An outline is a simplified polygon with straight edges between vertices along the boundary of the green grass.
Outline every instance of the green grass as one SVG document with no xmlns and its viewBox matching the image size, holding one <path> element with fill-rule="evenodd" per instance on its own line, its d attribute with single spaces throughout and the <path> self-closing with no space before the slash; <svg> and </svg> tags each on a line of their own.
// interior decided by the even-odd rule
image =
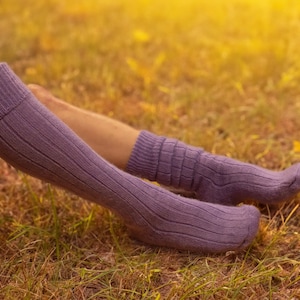
<svg viewBox="0 0 300 300">
<path fill-rule="evenodd" d="M 37 83 L 46 87 L 58 96 L 73 104 L 114 117 L 131 125 L 178 138 L 211 151 L 277 170 L 287 167 L 300 160 L 300 59 L 300 1 L 268 0 L 261 1 L 249 0 L 151 0 L 95 0 L 65 1 L 1 0 L 0 5 L 0 60 L 7 62 L 26 83 Z M 240 253 L 231 252 L 221 255 L 195 254 L 151 247 L 130 239 L 122 222 L 108 211 L 16 171 L 1 161 L 0 188 L 0 299 L 260 299 L 300 299 L 300 230 L 299 196 L 277 207 L 260 206 L 263 216 L 259 234 L 251 247 Z"/>
</svg>

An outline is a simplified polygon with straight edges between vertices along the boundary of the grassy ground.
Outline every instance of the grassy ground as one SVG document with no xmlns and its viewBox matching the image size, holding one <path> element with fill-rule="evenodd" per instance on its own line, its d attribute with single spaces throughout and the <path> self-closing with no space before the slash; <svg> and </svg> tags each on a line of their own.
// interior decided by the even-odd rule
<svg viewBox="0 0 300 300">
<path fill-rule="evenodd" d="M 277 170 L 284 168 L 300 160 L 300 62 L 299 58 L 300 38 L 300 3 L 296 0 L 230 0 L 151 0 L 95 0 L 65 1 L 1 0 L 0 5 L 0 61 L 6 61 L 25 82 L 39 83 L 73 104 L 112 116 L 136 127 L 175 137 L 219 154 L 223 154 Z M 260 231 L 252 246 L 243 252 L 219 255 L 193 254 L 174 250 L 153 248 L 129 239 L 122 222 L 106 210 L 16 171 L 0 161 L 0 299 L 284 299 L 300 299 L 300 274 L 299 234 L 300 222 L 299 197 L 277 207 L 260 206 L 263 216 Z"/>
</svg>

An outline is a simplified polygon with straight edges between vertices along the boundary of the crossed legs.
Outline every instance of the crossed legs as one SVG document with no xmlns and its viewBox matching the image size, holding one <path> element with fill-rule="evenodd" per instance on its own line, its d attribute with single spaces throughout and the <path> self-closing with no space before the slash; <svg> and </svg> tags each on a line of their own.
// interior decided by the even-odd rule
<svg viewBox="0 0 300 300">
<path fill-rule="evenodd" d="M 298 164 L 280 172 L 271 171 L 224 157 L 210 154 L 201 149 L 187 145 L 177 140 L 158 136 L 146 131 L 139 131 L 117 121 L 73 107 L 54 97 L 46 91 L 36 86 L 29 87 L 44 105 L 39 102 L 6 64 L 0 63 L 0 156 L 17 168 L 36 177 L 62 187 L 88 200 L 93 201 L 113 211 L 121 217 L 134 237 L 151 244 L 195 251 L 216 252 L 242 249 L 250 244 L 257 232 L 260 215 L 256 207 L 247 205 L 233 206 L 250 198 L 262 203 L 276 203 L 292 196 L 299 191 Z M 142 177 L 167 185 L 193 192 L 200 201 L 181 197 L 150 183 L 145 182 L 137 177 Z M 125 169 L 126 173 L 118 168 Z"/>
<path fill-rule="evenodd" d="M 59 186 L 89 200 L 99 204 L 111 210 L 122 218 L 132 236 L 144 242 L 156 245 L 201 252 L 219 252 L 242 249 L 249 245 L 255 236 L 258 228 L 260 213 L 254 206 L 243 205 L 238 207 L 215 204 L 184 198 L 122 171 L 102 158 L 64 123 L 39 102 L 27 88 L 5 63 L 0 64 L 0 156 L 9 163 L 24 172 L 41 179 Z"/>
</svg>

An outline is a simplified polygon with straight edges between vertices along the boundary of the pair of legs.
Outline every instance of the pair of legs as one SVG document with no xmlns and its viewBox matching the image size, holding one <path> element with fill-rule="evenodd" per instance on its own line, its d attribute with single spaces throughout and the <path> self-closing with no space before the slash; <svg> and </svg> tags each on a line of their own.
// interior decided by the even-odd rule
<svg viewBox="0 0 300 300">
<path fill-rule="evenodd" d="M 176 140 L 157 136 L 146 131 L 138 131 L 120 123 L 99 115 L 80 110 L 57 99 L 45 91 L 35 86 L 29 87 L 46 106 L 42 105 L 6 64 L 2 63 L 0 67 L 0 156 L 17 168 L 34 176 L 60 186 L 80 196 L 110 209 L 123 218 L 131 234 L 139 240 L 155 245 L 202 252 L 219 252 L 241 249 L 249 245 L 255 236 L 258 229 L 260 213 L 253 205 L 234 206 L 248 197 L 262 203 L 276 203 L 297 193 L 300 189 L 299 166 L 295 165 L 281 172 L 274 172 L 224 157 L 212 155 L 198 148 L 187 145 Z M 170 186 L 193 192 L 198 200 L 181 197 L 150 183 L 143 181 L 138 177 L 142 177 Z"/>
</svg>

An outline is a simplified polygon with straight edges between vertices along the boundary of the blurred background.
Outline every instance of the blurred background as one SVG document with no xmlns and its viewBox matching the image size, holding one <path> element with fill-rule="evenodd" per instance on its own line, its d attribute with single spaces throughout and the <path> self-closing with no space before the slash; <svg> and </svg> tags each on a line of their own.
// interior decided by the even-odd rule
<svg viewBox="0 0 300 300">
<path fill-rule="evenodd" d="M 0 61 L 7 62 L 26 84 L 33 83 L 40 84 L 62 99 L 80 107 L 110 116 L 138 128 L 174 137 L 212 152 L 229 156 L 276 170 L 280 170 L 300 161 L 300 2 L 295 0 L 96 0 L 0 0 Z M 299 299 L 299 233 L 300 219 L 298 198 L 277 208 L 261 207 L 263 223 L 254 245 L 242 253 L 217 256 L 194 255 L 167 249 L 158 249 L 139 244 L 128 237 L 122 222 L 108 211 L 18 172 L 1 161 L 0 184 L 0 298 L 7 299 L 256 299 Z"/>
<path fill-rule="evenodd" d="M 0 52 L 2 61 L 6 61 L 25 82 L 41 84 L 62 98 L 79 106 L 109 115 L 137 127 L 151 129 L 158 133 L 170 134 L 192 143 L 200 143 L 210 150 L 223 152 L 242 157 L 246 155 L 248 160 L 262 159 L 261 153 L 268 152 L 275 134 L 278 141 L 284 144 L 289 141 L 289 135 L 300 128 L 295 110 L 299 113 L 298 100 L 300 25 L 300 5 L 298 1 L 268 0 L 261 1 L 245 0 L 213 0 L 209 1 L 199 0 L 136 1 L 124 0 L 111 1 L 107 0 L 64 1 L 2 0 L 0 4 Z M 285 162 L 287 148 L 282 144 L 285 154 L 282 158 L 277 152 L 270 166 L 281 167 Z M 254 144 L 256 150 L 248 150 Z"/>
</svg>

